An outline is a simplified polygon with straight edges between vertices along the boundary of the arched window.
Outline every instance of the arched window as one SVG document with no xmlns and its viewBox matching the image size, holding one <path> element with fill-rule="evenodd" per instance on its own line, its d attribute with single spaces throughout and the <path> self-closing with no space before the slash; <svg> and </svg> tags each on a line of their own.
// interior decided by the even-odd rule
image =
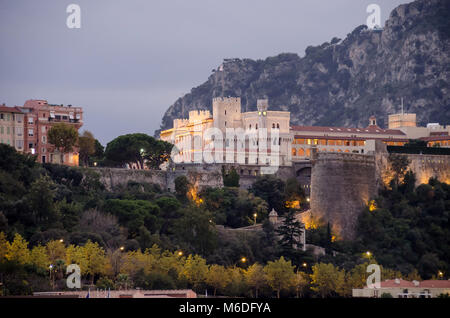
<svg viewBox="0 0 450 318">
<path fill-rule="evenodd" d="M 279 130 L 280 126 L 279 123 L 277 123 L 277 127 Z"/>
<path fill-rule="evenodd" d="M 251 123 L 249 126 L 249 129 L 253 128 L 252 127 Z"/>
<path fill-rule="evenodd" d="M 298 156 L 303 157 L 305 156 L 305 152 L 303 148 L 299 148 L 301 149 L 298 149 Z"/>
<path fill-rule="evenodd" d="M 255 129 L 258 129 L 258 124 L 256 124 L 255 127 Z"/>
<path fill-rule="evenodd" d="M 275 123 L 273 123 L 272 126 L 272 128 L 275 128 Z"/>
<path fill-rule="evenodd" d="M 226 109 L 224 112 L 225 116 L 226 114 Z"/>
</svg>

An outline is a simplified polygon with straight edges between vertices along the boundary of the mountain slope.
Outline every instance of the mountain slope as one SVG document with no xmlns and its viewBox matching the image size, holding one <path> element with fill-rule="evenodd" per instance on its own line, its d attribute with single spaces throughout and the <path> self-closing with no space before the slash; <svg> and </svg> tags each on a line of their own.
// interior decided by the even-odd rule
<svg viewBox="0 0 450 318">
<path fill-rule="evenodd" d="M 386 126 L 387 115 L 400 110 L 400 98 L 405 97 L 405 111 L 417 113 L 419 123 L 436 122 L 450 125 L 450 99 L 449 95 L 450 61 L 449 51 L 450 37 L 450 0 L 420 0 L 398 7 L 392 11 L 382 32 L 367 30 L 367 26 L 359 26 L 343 40 L 336 38 L 319 46 L 307 48 L 302 58 L 295 54 L 283 54 L 263 60 L 239 59 L 224 60 L 222 66 L 215 70 L 205 83 L 192 89 L 191 92 L 180 98 L 167 110 L 162 120 L 161 129 L 171 128 L 173 118 L 187 118 L 189 110 L 198 109 L 211 109 L 212 98 L 220 96 L 241 96 L 243 111 L 255 110 L 256 100 L 264 97 L 268 98 L 272 110 L 290 110 L 292 125 L 366 126 L 370 115 L 377 116 L 379 126 Z"/>
</svg>

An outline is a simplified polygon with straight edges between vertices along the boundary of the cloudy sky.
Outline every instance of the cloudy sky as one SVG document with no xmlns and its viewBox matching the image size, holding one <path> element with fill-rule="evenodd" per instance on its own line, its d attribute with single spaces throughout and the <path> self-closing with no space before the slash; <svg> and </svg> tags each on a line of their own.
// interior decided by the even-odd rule
<svg viewBox="0 0 450 318">
<path fill-rule="evenodd" d="M 211 73 L 225 58 L 244 58 L 261 59 L 285 52 L 297 53 L 302 56 L 307 45 L 318 45 L 336 36 L 343 38 L 357 26 L 366 23 L 367 16 L 366 9 L 369 4 L 376 3 L 381 7 L 381 18 L 383 25 L 392 9 L 408 0 L 178 0 L 0 0 L 0 102 L 10 106 L 21 105 L 28 99 L 47 99 L 49 103 L 82 106 L 85 113 L 84 129 L 90 130 L 104 144 L 121 134 L 136 132 L 152 134 L 159 126 L 164 112 L 175 100 L 206 80 Z M 81 29 L 68 29 L 66 8 L 73 2 L 81 7 Z"/>
</svg>

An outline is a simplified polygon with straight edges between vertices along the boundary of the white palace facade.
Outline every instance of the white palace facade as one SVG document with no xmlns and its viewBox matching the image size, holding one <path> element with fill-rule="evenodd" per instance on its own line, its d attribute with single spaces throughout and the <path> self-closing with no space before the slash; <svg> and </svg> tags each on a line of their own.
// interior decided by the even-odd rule
<svg viewBox="0 0 450 318">
<path fill-rule="evenodd" d="M 189 119 L 174 119 L 172 128 L 161 132 L 160 136 L 161 140 L 173 143 L 178 149 L 182 149 L 183 163 L 194 163 L 197 155 L 211 147 L 208 132 L 212 130 L 220 131 L 223 136 L 222 144 L 223 158 L 222 162 L 227 162 L 226 149 L 233 141 L 234 147 L 233 161 L 237 163 L 237 156 L 242 155 L 240 164 L 247 165 L 268 165 L 270 159 L 264 160 L 252 159 L 253 152 L 258 153 L 251 145 L 251 139 L 245 139 L 245 143 L 239 148 L 237 138 L 227 138 L 226 133 L 228 128 L 233 128 L 237 131 L 244 131 L 247 135 L 251 132 L 256 133 L 261 130 L 267 129 L 267 155 L 271 155 L 271 145 L 277 145 L 276 152 L 279 158 L 279 166 L 290 166 L 294 163 L 310 160 L 313 147 L 319 152 L 335 152 L 367 154 L 375 150 L 373 140 L 380 140 L 390 146 L 402 146 L 411 139 L 422 139 L 430 146 L 450 147 L 450 125 L 442 126 L 438 124 L 429 124 L 425 127 L 417 127 L 415 114 L 394 114 L 389 116 L 389 127 L 385 129 L 379 127 L 374 116 L 369 117 L 369 125 L 363 128 L 305 126 L 290 126 L 290 112 L 269 110 L 269 101 L 265 99 L 257 101 L 257 111 L 247 112 L 241 112 L 241 101 L 239 97 L 213 98 L 212 105 L 212 114 L 207 110 L 194 110 L 189 112 Z M 188 147 L 179 147 L 186 138 L 194 140 Z M 218 147 L 213 147 L 217 152 Z"/>
</svg>

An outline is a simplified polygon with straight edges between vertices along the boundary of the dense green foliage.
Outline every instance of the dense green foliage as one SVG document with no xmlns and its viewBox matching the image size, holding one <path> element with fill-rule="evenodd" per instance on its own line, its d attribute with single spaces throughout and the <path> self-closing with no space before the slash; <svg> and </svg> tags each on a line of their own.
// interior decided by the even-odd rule
<svg viewBox="0 0 450 318">
<path fill-rule="evenodd" d="M 425 280 L 437 275 L 439 270 L 445 272 L 449 269 L 450 259 L 450 186 L 431 178 L 428 184 L 423 184 L 414 189 L 414 178 L 409 177 L 397 189 L 391 189 L 383 191 L 376 201 L 376 209 L 372 211 L 366 209 L 360 217 L 358 225 L 358 235 L 360 239 L 358 243 L 373 252 L 379 262 L 388 267 L 406 272 L 416 268 Z"/>
<path fill-rule="evenodd" d="M 144 164 L 153 169 L 158 169 L 161 164 L 169 160 L 170 154 L 173 146 L 169 143 L 159 140 L 145 134 L 138 133 L 119 136 L 107 144 L 105 151 L 105 156 L 106 160 L 105 165 L 122 166 L 126 164 L 131 165 L 136 164 L 140 169 L 144 168 Z"/>
<path fill-rule="evenodd" d="M 86 274 L 86 279 L 100 286 L 121 286 L 129 284 L 143 288 L 180 288 L 191 287 L 198 290 L 209 287 L 222 294 L 238 296 L 251 295 L 254 291 L 264 295 L 272 294 L 333 297 L 349 295 L 350 283 L 354 288 L 361 281 L 349 277 L 363 271 L 360 267 L 368 261 L 384 265 L 383 277 L 428 278 L 435 277 L 440 270 L 447 276 L 449 260 L 449 222 L 450 198 L 449 185 L 431 179 L 428 183 L 415 188 L 415 175 L 404 169 L 402 160 L 391 159 L 393 170 L 398 169 L 398 176 L 361 215 L 358 221 L 358 239 L 352 242 L 334 240 L 328 224 L 307 229 L 307 243 L 325 247 L 326 255 L 316 257 L 310 252 L 298 251 L 298 226 L 293 213 L 308 206 L 303 192 L 295 180 L 282 181 L 268 176 L 259 178 L 249 191 L 234 187 L 208 188 L 198 192 L 183 175 L 176 179 L 175 193 L 163 191 L 158 185 L 132 182 L 109 191 L 105 190 L 94 170 L 47 164 L 37 164 L 31 156 L 18 154 L 13 148 L 2 144 L 0 148 L 0 230 L 11 243 L 20 234 L 28 241 L 29 255 L 24 252 L 24 243 L 19 240 L 10 246 L 8 262 L 0 262 L 1 269 L 8 281 L 8 292 L 26 294 L 37 288 L 50 288 L 41 264 L 48 262 L 41 247 L 46 245 L 52 263 L 64 265 L 63 256 L 53 251 L 56 245 L 73 244 L 74 248 L 68 250 L 65 260 L 72 261 L 80 249 L 86 253 L 100 253 L 100 258 L 108 257 L 109 265 L 97 265 L 97 269 Z M 227 267 L 225 281 L 220 285 L 223 269 L 215 267 L 203 277 L 194 277 L 187 273 L 181 275 L 178 269 L 153 273 L 135 268 L 120 270 L 118 264 L 119 250 L 134 256 L 153 248 L 156 244 L 169 253 L 199 254 L 207 264 Z M 266 280 L 262 290 L 255 276 L 247 282 L 242 280 L 242 270 L 253 269 L 263 276 L 261 268 L 253 267 L 256 263 L 269 265 L 282 257 L 278 264 L 288 272 L 292 265 L 296 270 L 304 271 L 306 276 L 296 276 L 299 285 L 280 286 Z M 280 208 L 280 216 L 286 217 L 286 222 L 276 228 L 267 220 L 270 207 Z M 263 226 L 260 231 L 236 229 L 254 224 L 255 213 L 257 222 Z M 188 257 L 184 266 L 205 266 Z M 332 287 L 323 282 L 323 277 L 336 277 Z M 311 266 L 317 262 L 325 264 L 317 267 Z M 278 271 L 266 269 L 272 275 Z M 313 285 L 304 285 L 305 279 Z"/>
<path fill-rule="evenodd" d="M 71 152 L 74 147 L 78 141 L 78 133 L 77 129 L 73 126 L 68 124 L 62 123 L 57 123 L 50 128 L 47 134 L 49 143 L 54 145 L 59 151 L 64 153 Z"/>
</svg>

